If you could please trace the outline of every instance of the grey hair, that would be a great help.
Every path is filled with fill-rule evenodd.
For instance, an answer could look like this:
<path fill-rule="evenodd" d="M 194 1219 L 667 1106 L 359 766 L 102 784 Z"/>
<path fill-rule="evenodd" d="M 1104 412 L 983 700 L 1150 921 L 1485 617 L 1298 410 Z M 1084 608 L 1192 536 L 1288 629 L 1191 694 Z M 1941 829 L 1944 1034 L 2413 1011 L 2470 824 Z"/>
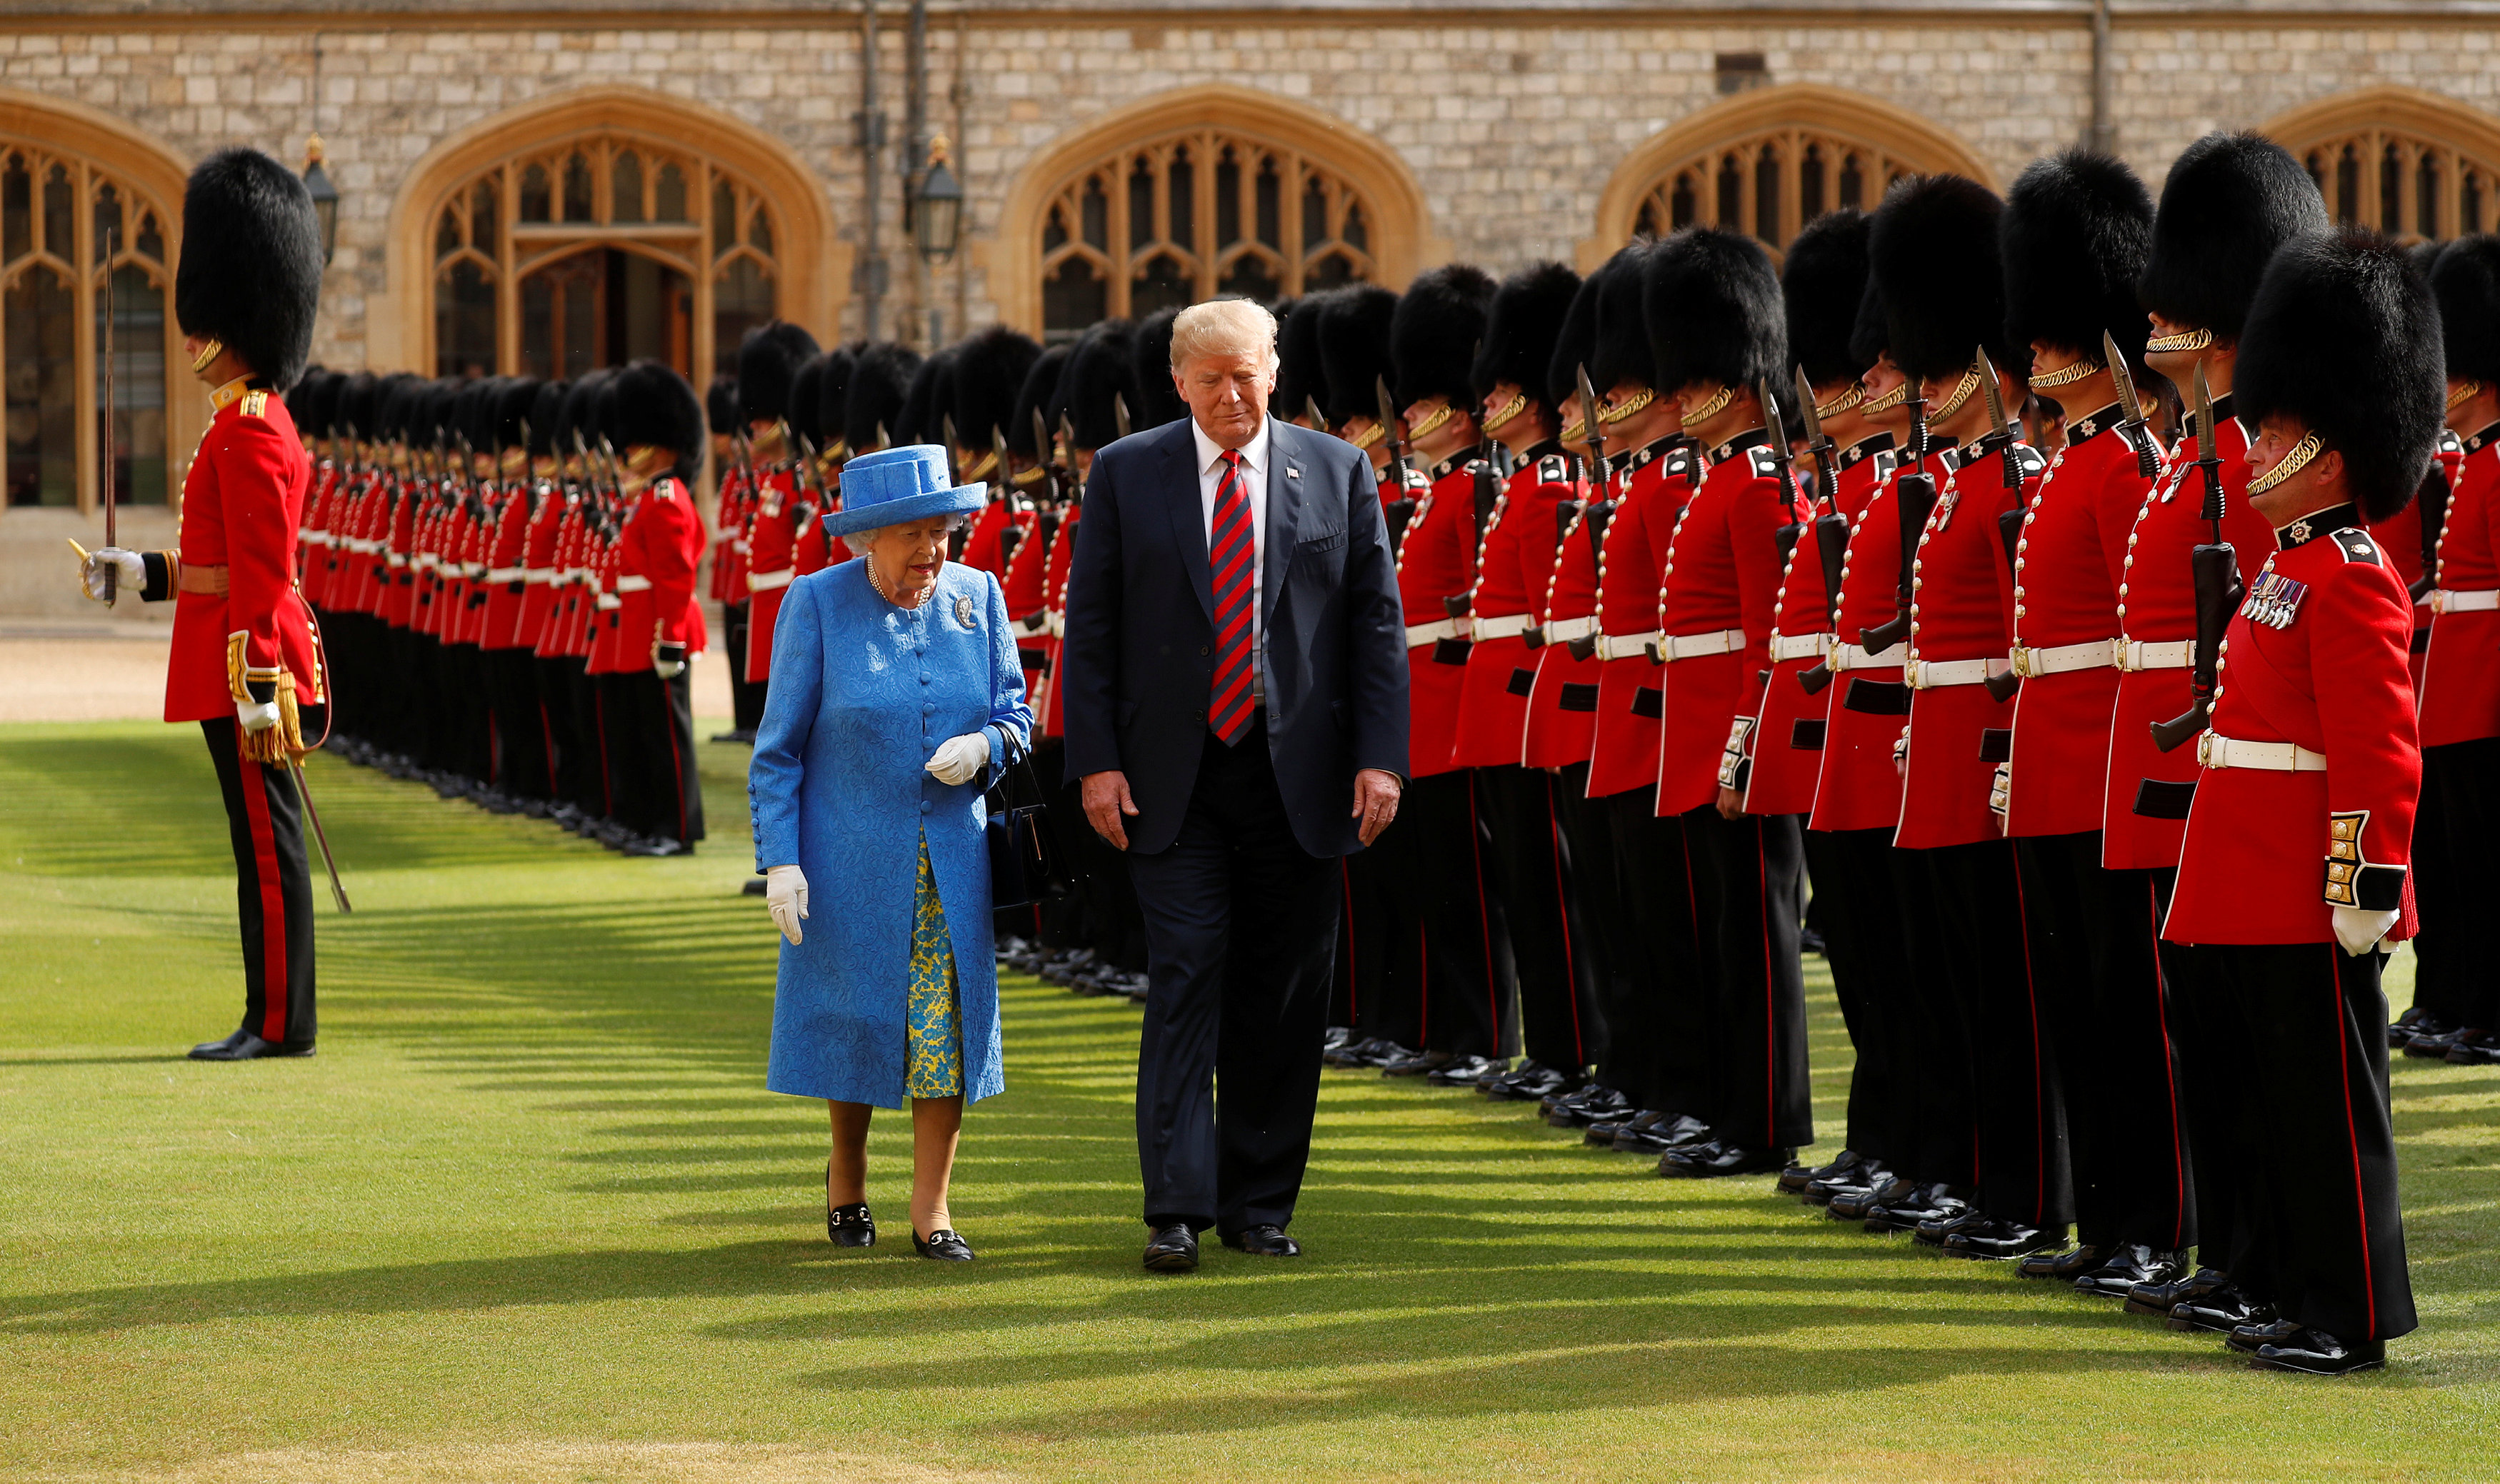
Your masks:
<path fill-rule="evenodd" d="M 1201 303 L 1182 310 L 1173 320 L 1170 355 L 1171 366 L 1176 370 L 1192 358 L 1209 355 L 1258 355 L 1269 369 L 1276 364 L 1277 320 L 1267 309 L 1252 300 L 1229 297 Z"/>
<path fill-rule="evenodd" d="M 901 528 L 897 525 L 870 528 L 839 538 L 854 556 L 866 556 L 872 544 L 885 532 Z M 967 529 L 973 518 L 971 512 L 950 512 L 946 517 L 948 534 L 958 533 Z"/>

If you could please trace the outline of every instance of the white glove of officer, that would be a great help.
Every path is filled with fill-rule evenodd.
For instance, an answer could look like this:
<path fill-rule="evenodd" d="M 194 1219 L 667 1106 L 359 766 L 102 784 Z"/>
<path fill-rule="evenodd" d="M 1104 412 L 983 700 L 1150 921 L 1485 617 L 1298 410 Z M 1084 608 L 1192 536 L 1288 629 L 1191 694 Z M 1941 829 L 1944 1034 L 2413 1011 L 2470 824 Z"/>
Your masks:
<path fill-rule="evenodd" d="M 942 782 L 951 785 L 960 785 L 973 779 L 991 759 L 991 742 L 984 731 L 955 737 L 940 744 L 926 766 L 926 771 Z"/>
<path fill-rule="evenodd" d="M 801 868 L 797 864 L 770 867 L 766 874 L 766 900 L 771 916 L 785 940 L 793 945 L 802 944 L 804 936 L 800 923 L 808 917 L 808 885 Z"/>
<path fill-rule="evenodd" d="M 146 586 L 145 560 L 136 552 L 108 545 L 89 553 L 81 570 L 82 590 L 89 600 L 103 601 L 104 572 L 109 569 L 116 571 L 119 593 L 136 598 Z"/>
<path fill-rule="evenodd" d="M 277 726 L 280 718 L 280 708 L 276 700 L 264 703 L 243 701 L 236 703 L 238 720 L 247 733 L 260 733 Z"/>
<path fill-rule="evenodd" d="M 2337 906 L 2332 908 L 2332 926 L 2339 942 L 2349 956 L 2360 956 L 2373 950 L 2399 919 L 2397 910 L 2372 911 L 2356 907 Z"/>

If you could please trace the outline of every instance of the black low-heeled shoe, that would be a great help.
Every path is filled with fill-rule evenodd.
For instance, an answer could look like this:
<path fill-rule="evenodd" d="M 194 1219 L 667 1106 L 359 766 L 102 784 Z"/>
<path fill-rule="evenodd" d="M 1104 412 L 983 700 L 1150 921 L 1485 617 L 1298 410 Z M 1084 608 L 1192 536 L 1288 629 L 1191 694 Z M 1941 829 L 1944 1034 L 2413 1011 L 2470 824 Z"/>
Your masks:
<path fill-rule="evenodd" d="M 872 1247 L 875 1243 L 875 1226 L 869 1206 L 864 1202 L 829 1208 L 827 1214 L 827 1227 L 829 1238 L 836 1246 L 860 1248 Z"/>
<path fill-rule="evenodd" d="M 921 1257 L 938 1261 L 969 1262 L 973 1260 L 975 1254 L 959 1233 L 951 1229 L 941 1229 L 924 1238 L 915 1229 L 913 1236 L 915 1249 Z"/>

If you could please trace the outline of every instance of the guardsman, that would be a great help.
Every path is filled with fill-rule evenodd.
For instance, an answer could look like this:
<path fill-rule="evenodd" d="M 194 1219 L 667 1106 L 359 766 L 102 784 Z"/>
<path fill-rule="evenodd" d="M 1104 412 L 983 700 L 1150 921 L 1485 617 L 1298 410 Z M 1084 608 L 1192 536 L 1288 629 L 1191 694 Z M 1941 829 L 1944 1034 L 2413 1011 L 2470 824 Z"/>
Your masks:
<path fill-rule="evenodd" d="M 779 319 L 750 330 L 740 345 L 738 376 L 740 416 L 746 429 L 748 453 L 740 473 L 748 480 L 746 528 L 748 607 L 743 666 L 749 683 L 768 685 L 773 622 L 787 586 L 795 577 L 796 547 L 806 511 L 787 421 L 793 380 L 801 365 L 820 352 L 814 338 L 801 327 Z"/>
<path fill-rule="evenodd" d="M 1483 513 L 1468 605 L 1470 639 L 1451 761 L 1471 771 L 1492 836 L 1491 865 L 1505 912 L 1517 973 L 1524 1064 L 1479 1087 L 1496 1099 L 1537 1101 L 1581 1089 L 1603 1034 L 1594 994 L 1602 968 L 1576 892 L 1585 862 L 1577 856 L 1563 821 L 1584 800 L 1560 798 L 1558 773 L 1523 766 L 1523 744 L 1537 655 L 1527 646 L 1560 551 L 1563 504 L 1577 508 L 1582 486 L 1556 435 L 1562 426 L 1546 395 L 1546 373 L 1580 279 L 1562 265 L 1542 262 L 1506 278 L 1492 301 L 1470 377 L 1481 431 L 1509 449 L 1515 466 Z"/>
<path fill-rule="evenodd" d="M 659 857 L 690 853 L 705 831 L 691 710 L 689 662 L 706 647 L 706 629 L 694 584 L 706 536 L 690 491 L 704 456 L 703 410 L 690 385 L 676 372 L 658 362 L 639 360 L 614 378 L 616 426 L 623 458 L 620 492 L 628 507 L 616 543 L 614 675 L 628 712 L 629 757 L 621 766 L 639 809 L 622 822 L 633 837 L 621 847 L 626 855 Z"/>
<path fill-rule="evenodd" d="M 1897 843 L 1924 866 L 1926 891 L 1912 893 L 1912 920 L 1937 940 L 1937 965 L 1958 1009 L 1965 1055 L 1939 1058 L 1938 1074 L 1970 1077 L 1976 1102 L 1978 1198 L 1968 1210 L 1918 1223 L 1916 1237 L 1958 1256 L 2013 1259 L 2063 1241 L 2071 1215 L 2060 1101 L 2038 1033 L 2040 1013 L 2027 970 L 2014 852 L 1989 806 L 1994 767 L 2006 754 L 2013 712 L 2008 655 L 2015 603 L 2001 517 L 2022 510 L 2046 461 L 2016 438 L 2003 411 L 2023 401 L 2023 368 L 2005 344 L 1998 197 L 1965 177 L 1911 177 L 1890 190 L 1870 231 L 1870 264 L 1889 317 L 1891 357 L 1919 382 L 1930 431 L 1955 444 L 1930 462 L 1942 477 L 1913 549 L 1906 680 L 1911 692 Z"/>
<path fill-rule="evenodd" d="M 2009 192 L 2003 225 L 2008 348 L 2030 357 L 2032 390 L 2061 408 L 2065 436 L 2016 527 L 2012 669 L 2021 681 L 2008 760 L 1998 764 L 1992 801 L 2020 856 L 2028 966 L 2065 1096 L 2078 1244 L 2023 1258 L 2023 1274 L 2072 1282 L 2081 1291 L 2123 1300 L 2135 1285 L 2181 1278 L 2195 1236 L 2167 982 L 2156 940 L 2162 890 L 2151 873 L 2105 868 L 2101 830 L 2111 721 L 2120 676 L 2118 592 L 2128 534 L 2164 453 L 2144 424 L 2142 344 L 2148 332 L 2134 294 L 2149 252 L 2155 211 L 2150 191 L 2116 158 L 2073 148 L 2032 163 Z"/>
<path fill-rule="evenodd" d="M 541 380 L 537 385 L 528 415 L 527 456 L 533 507 L 523 538 L 521 560 L 523 590 L 511 636 L 528 668 L 532 715 L 536 723 L 540 757 L 536 765 L 543 784 L 543 806 L 531 812 L 564 822 L 571 796 L 563 785 L 564 752 L 578 745 L 572 735 L 570 710 L 560 672 L 547 657 L 546 635 L 557 605 L 558 546 L 573 500 L 561 481 L 561 463 L 555 454 L 557 430 L 569 382 Z"/>
<path fill-rule="evenodd" d="M 1661 1152 L 1661 1174 L 1706 1177 L 1780 1171 L 1796 1147 L 1812 1142 L 1799 936 L 1802 849 L 1796 815 L 1748 813 L 1742 800 L 1763 696 L 1784 551 L 1804 530 L 1785 436 L 1773 437 L 1761 391 L 1789 367 L 1781 286 L 1765 253 L 1750 236 L 1703 226 L 1670 236 L 1649 256 L 1642 304 L 1661 398 L 1671 398 L 1707 472 L 1672 522 L 1651 521 L 1648 538 L 1661 555 L 1651 655 L 1663 692 L 1655 813 L 1682 830 L 1693 864 L 1695 925 L 1709 971 L 1680 1001 L 1690 1006 L 1708 1058 L 1707 1137 Z"/>
<path fill-rule="evenodd" d="M 732 729 L 712 740 L 750 743 L 762 710 L 763 687 L 748 677 L 746 662 L 749 593 L 747 585 L 748 527 L 756 492 L 735 376 L 716 376 L 707 392 L 706 405 L 711 458 L 718 487 L 711 552 L 710 598 L 720 605 L 723 620 L 722 650 L 728 665 L 732 698 Z"/>
<path fill-rule="evenodd" d="M 539 404 L 540 380 L 512 378 L 499 392 L 494 419 L 498 495 L 487 564 L 479 643 L 493 710 L 496 746 L 494 788 L 510 809 L 542 818 L 550 807 L 551 784 L 531 636 L 524 632 L 521 621 L 529 591 L 527 557 L 531 526 L 546 497 L 532 473 L 529 418 Z"/>
<path fill-rule="evenodd" d="M 2424 929 L 2416 941 L 2416 992 L 2404 1051 L 2470 1065 L 2500 1061 L 2500 976 L 2474 924 L 2500 885 L 2489 849 L 2500 815 L 2500 238 L 2476 234 L 2441 249 L 2429 278 L 2441 310 L 2448 388 L 2447 429 L 2463 452 L 2440 524 L 2428 605 L 2433 612 L 2419 693 L 2422 797 L 2416 828 L 2415 877 Z"/>
<path fill-rule="evenodd" d="M 194 375 L 210 388 L 214 414 L 183 478 L 180 546 L 147 554 L 108 546 L 85 558 L 81 577 L 90 597 L 109 597 L 108 582 L 145 601 L 176 601 L 164 714 L 169 723 L 199 723 L 222 790 L 238 872 L 246 1004 L 242 1024 L 229 1036 L 192 1047 L 193 1060 L 229 1061 L 312 1054 L 316 1036 L 312 899 L 305 845 L 300 764 L 309 726 L 317 746 L 329 700 L 317 628 L 297 585 L 297 538 L 312 470 L 280 395 L 302 376 L 317 310 L 324 252 L 312 200 L 295 173 L 256 150 L 229 148 L 195 168 L 186 188 L 174 306 Z"/>
<path fill-rule="evenodd" d="M 988 481 L 1000 492 L 1009 489 L 1010 471 L 998 468 L 998 444 L 1005 435 L 1023 380 L 1041 352 L 1037 343 L 1009 327 L 998 324 L 969 337 L 952 348 L 949 381 L 952 394 L 942 426 L 951 427 L 958 445 L 970 453 L 963 478 L 967 482 Z M 1003 578 L 1016 546 L 1030 528 L 1030 504 L 1000 496 L 976 516 L 962 560 Z"/>
<path fill-rule="evenodd" d="M 1279 416 L 1315 431 L 1328 431 L 1325 416 L 1318 409 L 1326 388 L 1324 364 L 1321 357 L 1319 339 L 1321 292 L 1299 299 L 1290 299 L 1273 306 L 1279 321 L 1277 384 L 1271 402 Z"/>
<path fill-rule="evenodd" d="M 2192 1319 L 2237 1318 L 2226 1343 L 2263 1368 L 2334 1375 L 2384 1365 L 2385 1343 L 2417 1328 L 2399 1211 L 2380 978 L 2386 942 L 2408 937 L 2415 921 L 2406 867 L 2421 768 L 2408 658 L 2413 602 L 2364 521 L 2385 520 L 2413 496 L 2433 456 L 2444 396 L 2439 309 L 2399 247 L 2375 234 L 2350 229 L 2287 242 L 2269 264 L 2238 337 L 2238 413 L 2252 433 L 2245 498 L 2280 540 L 2231 617 L 2199 753 L 2200 773 L 2163 937 L 2187 946 L 2191 995 L 2220 1005 L 2235 1035 L 2226 1058 L 2190 1057 L 2188 1075 L 2223 1079 L 2238 1115 L 2216 1152 L 2240 1166 L 2229 1287 L 2193 1305 Z"/>
<path fill-rule="evenodd" d="M 2189 413 L 2183 435 L 2134 520 L 2121 566 L 2122 678 L 2113 713 L 2102 859 L 2111 869 L 2154 871 L 2159 892 L 2176 873 L 2186 819 L 2200 775 L 2191 738 L 2164 750 L 2153 730 L 2189 714 L 2198 626 L 2191 553 L 2219 537 L 2231 548 L 2240 583 L 2250 582 L 2276 544 L 2273 530 L 2246 500 L 2248 432 L 2232 401 L 2237 344 L 2264 267 L 2282 245 L 2328 228 L 2323 203 L 2302 165 L 2280 147 L 2254 134 L 2215 133 L 2196 141 L 2174 161 L 2161 190 L 2151 251 L 2137 293 L 2151 323 L 2146 361 L 2181 391 Z M 2234 1250 L 2256 1235 L 2237 1230 L 2237 1162 L 2215 1155 L 2237 1113 L 2241 1091 L 2230 1082 L 2187 1075 L 2179 1088 L 2187 1122 L 2197 1221 L 2199 1269 L 2186 1277 L 2130 1291 L 2128 1312 L 2168 1316 L 2183 1300 L 2207 1298 L 2226 1280 Z M 2246 1049 L 2222 1005 L 2185 981 L 2173 986 L 2171 1030 L 2182 1059 L 2242 1059 Z M 2220 525 L 2205 519 L 2208 478 L 2199 461 L 2211 453 L 2222 491 Z M 2194 384 L 2202 373 L 2216 423 L 2209 436 L 2194 415 Z"/>
<path fill-rule="evenodd" d="M 1870 364 L 1850 346 L 1867 280 L 1865 213 L 1844 208 L 1817 218 L 1792 243 L 1781 271 L 1787 336 L 1797 393 L 1787 422 L 1813 484 L 1812 516 L 1790 544 L 1775 603 L 1770 670 L 1743 793 L 1748 813 L 1813 815 L 1842 683 L 1835 613 L 1851 538 L 1892 465 L 1892 436 L 1864 414 L 1861 378 Z M 1911 1092 L 1893 1046 L 1911 986 L 1890 828 L 1807 828 L 1801 840 L 1835 992 L 1855 1049 L 1843 1149 L 1823 1166 L 1783 1171 L 1780 1187 L 1826 1207 L 1842 1192 L 1870 1192 L 1890 1171 L 1909 1168 Z M 1882 791 L 1897 815 L 1897 785 L 1891 772 L 1887 740 Z"/>

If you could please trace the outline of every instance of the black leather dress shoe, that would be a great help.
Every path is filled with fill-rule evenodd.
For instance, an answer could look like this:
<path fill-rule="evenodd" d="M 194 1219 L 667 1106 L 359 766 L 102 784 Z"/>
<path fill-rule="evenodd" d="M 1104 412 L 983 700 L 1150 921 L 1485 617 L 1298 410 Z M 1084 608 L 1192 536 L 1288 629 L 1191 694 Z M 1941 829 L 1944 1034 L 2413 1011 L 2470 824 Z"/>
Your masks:
<path fill-rule="evenodd" d="M 189 1059 L 215 1062 L 235 1062 L 258 1059 L 312 1056 L 315 1044 L 310 1040 L 298 1042 L 271 1042 L 247 1031 L 240 1029 L 225 1039 L 195 1045 L 187 1054 Z"/>
<path fill-rule="evenodd" d="M 1785 1147 L 1750 1148 L 1713 1139 L 1666 1150 L 1661 1157 L 1659 1174 L 1669 1177 L 1707 1178 L 1778 1171 L 1791 1158 L 1794 1150 Z"/>
<path fill-rule="evenodd" d="M 2013 1220 L 1993 1220 L 1961 1228 L 1947 1238 L 1943 1249 L 1950 1256 L 1981 1260 L 2010 1261 L 2033 1252 L 2063 1246 L 2068 1233 L 2062 1224 L 2048 1228 L 2036 1228 Z"/>
<path fill-rule="evenodd" d="M 2234 1284 L 2227 1284 L 2200 1298 L 2184 1300 L 2172 1307 L 2165 1322 L 2170 1328 L 2184 1332 L 2208 1332 L 2227 1335 L 2242 1326 L 2262 1325 L 2280 1317 L 2273 1303 L 2253 1297 Z"/>
<path fill-rule="evenodd" d="M 2321 1375 L 2341 1375 L 2385 1366 L 2385 1341 L 2349 1341 L 2312 1327 L 2303 1327 L 2294 1335 L 2260 1346 L 2253 1358 L 2255 1368 Z"/>
<path fill-rule="evenodd" d="M 2209 1268 L 2198 1268 L 2191 1274 L 2161 1282 L 2139 1284 L 2128 1292 L 2124 1312 L 2165 1318 L 2180 1302 L 2204 1299 L 2227 1286 L 2230 1280 L 2224 1271 Z"/>
<path fill-rule="evenodd" d="M 1868 1196 L 1891 1178 L 1890 1172 L 1878 1165 L 1869 1162 L 1849 1172 L 1811 1180 L 1800 1193 L 1800 1199 L 1808 1205 L 1828 1207 L 1836 1199 Z"/>
<path fill-rule="evenodd" d="M 645 836 L 635 838 L 620 847 L 622 853 L 631 858 L 671 858 L 693 853 L 693 846 L 686 842 L 665 837 Z"/>
<path fill-rule="evenodd" d="M 1455 1052 L 1428 1050 L 1410 1053 L 1400 1059 L 1384 1063 L 1380 1069 L 1384 1077 L 1399 1078 L 1425 1076 L 1460 1059 Z"/>
<path fill-rule="evenodd" d="M 1434 1086 L 1474 1088 L 1488 1073 L 1499 1073 L 1507 1070 L 1505 1064 L 1484 1056 L 1468 1054 L 1454 1056 L 1442 1065 L 1429 1070 L 1425 1074 L 1428 1083 Z"/>
<path fill-rule="evenodd" d="M 740 892 L 742 896 L 763 897 L 767 895 L 767 881 L 762 877 L 751 877 L 741 884 Z"/>
<path fill-rule="evenodd" d="M 1552 1095 L 1570 1085 L 1570 1079 L 1561 1070 L 1530 1061 L 1478 1088 L 1481 1094 L 1497 1101 L 1535 1102 Z"/>
<path fill-rule="evenodd" d="M 2102 1266 L 2075 1274 L 2076 1291 L 2096 1297 L 2126 1299 L 2139 1285 L 2159 1282 L 2185 1274 L 2188 1270 L 2185 1251 L 2157 1249 L 2147 1244 L 2131 1243 L 2117 1248 Z"/>
<path fill-rule="evenodd" d="M 2225 1348 L 2253 1357 L 2264 1344 L 2284 1342 L 2298 1335 L 2304 1327 L 2293 1321 L 2278 1319 L 2269 1323 L 2241 1325 L 2229 1332 L 2224 1340 Z"/>
<path fill-rule="evenodd" d="M 864 1202 L 830 1207 L 827 1212 L 827 1229 L 830 1241 L 838 1247 L 861 1248 L 873 1247 L 876 1237 L 875 1228 L 870 1207 Z"/>
<path fill-rule="evenodd" d="M 1637 1110 L 1629 1099 L 1620 1091 L 1593 1083 L 1579 1092 L 1561 1098 L 1547 1113 L 1548 1124 L 1560 1128 L 1585 1127 L 1603 1122 L 1616 1122 L 1627 1118 Z"/>
<path fill-rule="evenodd" d="M 1143 1265 L 1151 1272 L 1192 1272 L 1199 1268 L 1199 1245 L 1196 1236 L 1186 1224 L 1175 1224 L 1153 1229 L 1143 1255 Z"/>
<path fill-rule="evenodd" d="M 1670 1116 L 1657 1115 L 1644 1125 L 1636 1120 L 1618 1131 L 1612 1146 L 1616 1151 L 1654 1157 L 1669 1151 L 1688 1148 L 1709 1140 L 1712 1135 L 1708 1125 L 1690 1113 Z"/>
<path fill-rule="evenodd" d="M 1277 1257 L 1299 1257 L 1302 1252 L 1298 1243 L 1274 1224 L 1259 1224 L 1235 1233 L 1224 1234 L 1222 1239 L 1225 1245 L 1253 1256 Z"/>
<path fill-rule="evenodd" d="M 2447 1049 L 2465 1029 L 2427 1015 L 2418 1024 L 2412 1037 L 2401 1048 L 2402 1054 L 2410 1058 L 2444 1060 Z"/>
<path fill-rule="evenodd" d="M 914 1246 L 919 1256 L 927 1259 L 954 1262 L 971 1262 L 974 1258 L 973 1252 L 959 1233 L 951 1229 L 942 1229 L 924 1237 L 915 1230 L 913 1234 Z"/>
<path fill-rule="evenodd" d="M 2105 1267 L 2112 1254 L 2108 1248 L 2079 1244 L 2066 1250 L 2046 1249 L 2028 1254 L 2020 1260 L 2017 1270 L 2021 1277 L 2070 1281 Z"/>
<path fill-rule="evenodd" d="M 1821 1167 L 1810 1167 L 1800 1163 L 1793 1164 L 1782 1171 L 1777 1187 L 1782 1194 L 1800 1195 L 1810 1183 L 1837 1175 L 1855 1175 L 1867 1165 L 1866 1159 L 1854 1150 L 1844 1148 L 1833 1160 Z"/>
<path fill-rule="evenodd" d="M 1324 1029 L 1322 1048 L 1324 1053 L 1336 1050 L 1353 1042 L 1354 1035 L 1349 1027 L 1333 1026 Z"/>
<path fill-rule="evenodd" d="M 1908 1202 L 1925 1188 L 1924 1183 L 1894 1171 L 1862 1193 L 1835 1192 L 1826 1207 L 1826 1215 L 1835 1220 L 1863 1221 L 1877 1206 L 1899 1205 Z"/>
<path fill-rule="evenodd" d="M 1663 1115 L 1655 1110 L 1635 1109 L 1615 1118 L 1591 1121 L 1585 1132 L 1585 1141 L 1592 1145 L 1601 1147 L 1612 1147 L 1616 1138 L 1627 1129 L 1644 1129 Z"/>
<path fill-rule="evenodd" d="M 2444 1057 L 2445 1062 L 2452 1065 L 2481 1066 L 2500 1064 L 2500 1034 L 2488 1030 L 2475 1029 L 2459 1033 L 2450 1043 Z"/>
<path fill-rule="evenodd" d="M 1924 1222 L 1949 1222 L 1970 1209 L 1971 1194 L 1937 1181 L 1917 1187 L 1898 1203 L 1884 1202 L 1879 1191 L 1877 1203 L 1865 1209 L 1864 1228 L 1869 1233 L 1915 1231 Z"/>
<path fill-rule="evenodd" d="M 1918 1221 L 1912 1228 L 1913 1241 L 1920 1245 L 1942 1248 L 1952 1237 L 1967 1230 L 1984 1229 L 1994 1219 L 1975 1206 L 1965 1205 L 1948 1209 L 1937 1216 Z"/>
<path fill-rule="evenodd" d="M 2388 1049 L 2400 1051 L 2410 1042 L 2423 1020 L 2430 1018 L 2420 1006 L 2415 1006 L 2405 1011 L 2387 1026 Z"/>

